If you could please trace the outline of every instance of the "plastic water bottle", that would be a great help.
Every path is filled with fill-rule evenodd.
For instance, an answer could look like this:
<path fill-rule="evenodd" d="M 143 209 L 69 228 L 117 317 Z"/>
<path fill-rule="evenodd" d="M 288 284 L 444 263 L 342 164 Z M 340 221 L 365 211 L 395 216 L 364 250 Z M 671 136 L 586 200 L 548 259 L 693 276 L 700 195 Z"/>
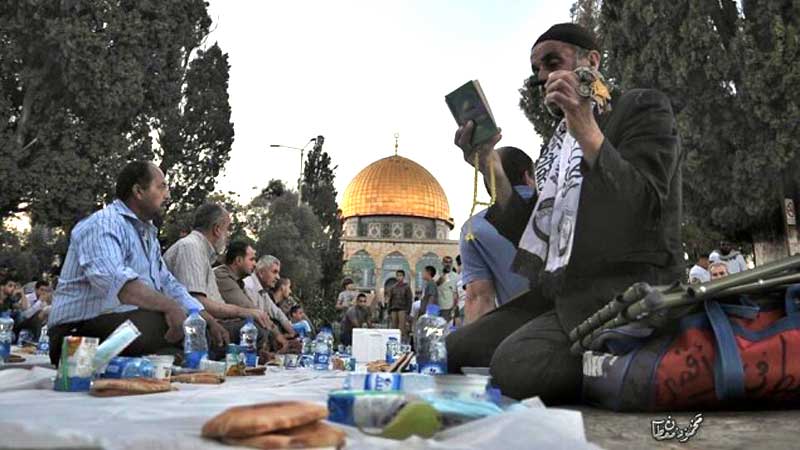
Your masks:
<path fill-rule="evenodd" d="M 414 332 L 417 345 L 417 352 L 416 359 L 419 372 L 425 374 L 435 375 L 447 373 L 447 359 L 446 348 L 444 339 L 446 334 L 447 326 L 447 321 L 443 318 L 439 316 L 440 309 L 438 305 L 428 305 L 426 312 L 416 323 Z"/>
<path fill-rule="evenodd" d="M 188 368 L 198 368 L 201 360 L 207 358 L 208 346 L 206 335 L 206 322 L 199 314 L 199 309 L 191 309 L 187 318 L 184 322 L 184 353 L 185 359 L 184 366 Z"/>
<path fill-rule="evenodd" d="M 400 345 L 396 337 L 389 337 L 387 341 L 386 348 L 386 352 L 385 361 L 390 364 L 395 362 L 396 358 L 400 351 Z"/>
<path fill-rule="evenodd" d="M 328 339 L 323 330 L 318 335 L 314 343 L 314 347 L 313 366 L 314 370 L 328 370 L 331 351 L 331 347 L 329 346 Z"/>
<path fill-rule="evenodd" d="M 146 358 L 126 357 L 118 357 L 112 358 L 102 376 L 104 378 L 134 378 L 138 377 L 147 378 L 155 378 L 155 367 L 150 360 Z"/>
<path fill-rule="evenodd" d="M 20 346 L 33 342 L 33 334 L 31 330 L 27 329 L 23 329 L 18 333 L 17 340 L 17 345 Z"/>
<path fill-rule="evenodd" d="M 37 353 L 40 354 L 45 355 L 49 354 L 49 342 L 48 329 L 47 325 L 43 325 L 41 329 L 37 347 Z"/>
<path fill-rule="evenodd" d="M 5 363 L 8 359 L 10 354 L 10 348 L 13 341 L 13 333 L 14 321 L 11 317 L 10 312 L 6 311 L 0 317 L 0 360 Z"/>
<path fill-rule="evenodd" d="M 257 343 L 258 331 L 253 322 L 253 317 L 248 317 L 244 326 L 240 330 L 240 349 L 245 353 L 246 359 L 246 367 L 255 367 L 257 364 Z"/>
<path fill-rule="evenodd" d="M 354 372 L 348 374 L 345 378 L 344 389 L 349 390 L 392 391 L 400 391 L 418 393 L 422 391 L 435 389 L 435 385 L 433 377 L 417 373 L 372 373 Z"/>
<path fill-rule="evenodd" d="M 327 345 L 331 352 L 333 352 L 334 346 L 334 338 L 333 334 L 332 329 L 328 327 L 323 327 L 325 328 L 322 328 L 321 332 L 325 339 Z"/>

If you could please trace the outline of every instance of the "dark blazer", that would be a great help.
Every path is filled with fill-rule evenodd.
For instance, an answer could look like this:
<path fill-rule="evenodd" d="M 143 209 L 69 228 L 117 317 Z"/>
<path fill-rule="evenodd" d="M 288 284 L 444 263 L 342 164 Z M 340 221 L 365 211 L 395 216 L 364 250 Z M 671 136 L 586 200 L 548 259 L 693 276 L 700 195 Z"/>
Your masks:
<path fill-rule="evenodd" d="M 532 301 L 553 302 L 563 328 L 568 331 L 606 303 L 617 293 L 636 281 L 644 281 L 654 284 L 666 284 L 681 278 L 683 271 L 680 234 L 681 210 L 681 167 L 682 157 L 675 119 L 668 98 L 657 90 L 634 89 L 615 99 L 612 111 L 598 117 L 598 123 L 605 136 L 597 161 L 591 169 L 584 164 L 582 187 L 572 253 L 561 292 L 552 298 L 542 293 L 538 286 L 532 285 L 532 295 L 539 298 Z M 527 201 L 514 194 L 508 207 L 492 206 L 485 217 L 507 238 L 518 244 L 536 200 Z"/>

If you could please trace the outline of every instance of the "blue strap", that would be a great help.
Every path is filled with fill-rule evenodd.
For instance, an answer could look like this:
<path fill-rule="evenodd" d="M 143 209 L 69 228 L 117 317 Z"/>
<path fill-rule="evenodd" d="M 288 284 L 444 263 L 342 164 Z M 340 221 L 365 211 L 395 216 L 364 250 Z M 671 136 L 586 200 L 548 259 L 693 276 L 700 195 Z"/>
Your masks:
<path fill-rule="evenodd" d="M 786 316 L 793 316 L 798 315 L 798 308 L 796 300 L 800 295 L 800 284 L 796 284 L 789 287 L 786 292 L 785 300 Z"/>
<path fill-rule="evenodd" d="M 741 304 L 734 304 L 724 303 L 720 305 L 724 312 L 729 315 L 732 315 L 746 319 L 755 319 L 759 313 L 760 309 L 758 306 Z"/>
<path fill-rule="evenodd" d="M 719 400 L 738 399 L 744 398 L 745 394 L 744 371 L 743 366 L 731 324 L 720 304 L 712 300 L 707 300 L 704 305 L 715 336 L 716 357 L 714 363 L 714 378 L 716 395 Z"/>

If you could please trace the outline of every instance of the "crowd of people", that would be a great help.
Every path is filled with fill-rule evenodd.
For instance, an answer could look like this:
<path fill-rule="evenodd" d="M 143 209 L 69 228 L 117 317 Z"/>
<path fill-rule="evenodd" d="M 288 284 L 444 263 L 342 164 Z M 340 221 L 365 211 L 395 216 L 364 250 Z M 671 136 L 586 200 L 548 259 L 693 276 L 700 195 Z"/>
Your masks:
<path fill-rule="evenodd" d="M 122 354 L 131 356 L 155 353 L 181 354 L 184 321 L 189 311 L 197 310 L 206 322 L 210 344 L 209 357 L 223 359 L 227 343 L 238 342 L 240 329 L 251 318 L 258 329 L 259 352 L 297 351 L 301 345 L 298 339 L 312 333 L 312 327 L 302 308 L 292 296 L 291 280 L 280 277 L 280 260 L 270 254 L 258 257 L 252 246 L 242 241 L 229 242 L 231 217 L 222 205 L 211 203 L 204 204 L 195 211 L 192 231 L 177 241 L 162 254 L 153 221 L 170 195 L 162 172 L 153 163 L 138 161 L 127 164 L 119 174 L 116 185 L 116 199 L 106 207 L 78 223 L 72 231 L 69 247 L 54 293 L 47 281 L 36 282 L 34 292 L 26 297 L 13 275 L 2 284 L 2 308 L 14 311 L 16 330 L 29 329 L 34 337 L 45 323 L 49 326 L 51 362 L 56 364 L 59 359 L 63 337 L 69 335 L 89 336 L 104 339 L 122 323 L 130 319 L 142 334 Z"/>
<path fill-rule="evenodd" d="M 443 258 L 441 271 L 427 265 L 416 298 L 403 270 L 396 271 L 396 282 L 377 300 L 357 290 L 352 280 L 346 279 L 334 306 L 340 315 L 341 342 L 350 345 L 353 329 L 375 326 L 375 303 L 388 311 L 388 327 L 399 329 L 408 343 L 415 320 L 435 304 L 441 316 L 459 327 L 447 335 L 448 371 L 459 374 L 462 367 L 489 367 L 495 384 L 509 397 L 524 398 L 538 395 L 549 404 L 576 401 L 581 390 L 581 356 L 570 353 L 569 331 L 618 293 L 637 281 L 662 286 L 686 278 L 680 236 L 682 151 L 669 98 L 652 88 L 613 92 L 610 109 L 596 95 L 596 84 L 587 90 L 575 69 L 581 69 L 597 82 L 602 52 L 590 31 L 574 24 L 557 24 L 540 36 L 531 48 L 530 63 L 546 107 L 560 122 L 536 162 L 515 146 L 496 148 L 501 134 L 475 146 L 471 141 L 475 125 L 471 120 L 457 129 L 454 142 L 463 152 L 465 160 L 495 184 L 486 188 L 496 194 L 496 203 L 467 220 L 461 234 L 457 270 L 450 255 Z M 220 358 L 228 342 L 235 340 L 246 319 L 252 317 L 259 330 L 258 345 L 265 351 L 281 351 L 297 345 L 297 338 L 315 331 L 292 295 L 291 281 L 280 277 L 280 261 L 272 255 L 258 255 L 246 242 L 228 242 L 231 217 L 221 204 L 204 204 L 195 213 L 193 230 L 162 253 L 153 222 L 169 193 L 162 171 L 150 162 L 130 162 L 118 176 L 114 202 L 75 225 L 56 291 L 51 300 L 48 284 L 37 284 L 33 297 L 22 296 L 15 279 L 2 285 L 3 304 L 18 311 L 23 324 L 49 323 L 51 360 L 57 363 L 64 335 L 107 337 L 120 324 L 130 319 L 143 334 L 124 353 L 134 355 L 175 351 L 180 344 L 187 311 L 198 310 L 208 325 L 212 357 Z M 747 269 L 743 258 L 727 241 L 690 269 L 689 282 L 703 282 Z M 221 253 L 225 262 L 214 267 Z"/>

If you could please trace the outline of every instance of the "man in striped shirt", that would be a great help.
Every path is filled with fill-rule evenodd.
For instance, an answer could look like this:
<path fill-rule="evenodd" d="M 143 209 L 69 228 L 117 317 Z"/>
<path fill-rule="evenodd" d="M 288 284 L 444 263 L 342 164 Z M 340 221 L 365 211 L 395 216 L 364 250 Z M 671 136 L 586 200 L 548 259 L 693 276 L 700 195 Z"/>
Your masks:
<path fill-rule="evenodd" d="M 163 203 L 169 198 L 169 190 L 162 171 L 151 162 L 136 161 L 126 165 L 118 176 L 116 186 L 116 199 L 111 204 L 78 223 L 72 231 L 68 250 L 48 321 L 51 363 L 57 364 L 60 357 L 63 337 L 68 335 L 98 337 L 104 339 L 126 320 L 131 320 L 142 334 L 121 353 L 127 357 L 159 352 L 175 352 L 183 339 L 183 322 L 189 309 L 198 309 L 207 322 L 212 341 L 219 344 L 227 342 L 228 336 L 224 330 L 170 273 L 163 261 L 155 227 L 152 222 L 159 214 Z"/>

